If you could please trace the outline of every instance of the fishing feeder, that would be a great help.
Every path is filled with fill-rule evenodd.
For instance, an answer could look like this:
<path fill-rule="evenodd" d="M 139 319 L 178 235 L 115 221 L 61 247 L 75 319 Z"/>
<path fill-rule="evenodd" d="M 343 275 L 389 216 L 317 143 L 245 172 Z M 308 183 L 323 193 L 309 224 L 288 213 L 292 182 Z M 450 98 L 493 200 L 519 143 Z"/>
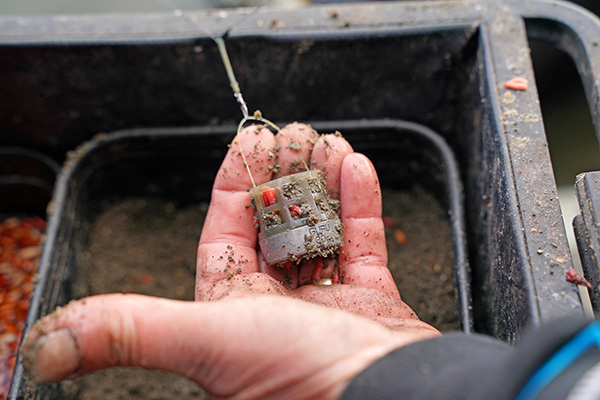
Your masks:
<path fill-rule="evenodd" d="M 336 253 L 343 243 L 343 226 L 338 216 L 339 201 L 330 199 L 327 193 L 322 172 L 313 170 L 282 177 L 252 188 L 251 191 L 252 201 L 256 209 L 256 219 L 260 231 L 258 236 L 260 247 L 268 265 L 280 265 L 288 261 L 296 261 L 302 258 L 310 259 L 318 256 L 327 257 Z"/>

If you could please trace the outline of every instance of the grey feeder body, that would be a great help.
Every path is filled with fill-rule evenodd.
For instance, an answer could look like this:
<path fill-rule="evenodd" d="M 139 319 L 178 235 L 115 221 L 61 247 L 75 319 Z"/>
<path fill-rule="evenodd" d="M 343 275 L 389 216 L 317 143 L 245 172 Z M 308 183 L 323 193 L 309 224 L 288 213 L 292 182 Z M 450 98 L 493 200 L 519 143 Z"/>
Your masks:
<path fill-rule="evenodd" d="M 281 265 L 288 261 L 295 261 L 301 258 L 310 259 L 318 256 L 327 257 L 336 253 L 343 243 L 343 226 L 337 213 L 340 201 L 332 200 L 328 196 L 321 171 L 312 170 L 282 177 L 252 188 L 251 193 L 256 210 L 256 218 L 258 222 L 260 231 L 258 236 L 260 247 L 268 265 Z"/>

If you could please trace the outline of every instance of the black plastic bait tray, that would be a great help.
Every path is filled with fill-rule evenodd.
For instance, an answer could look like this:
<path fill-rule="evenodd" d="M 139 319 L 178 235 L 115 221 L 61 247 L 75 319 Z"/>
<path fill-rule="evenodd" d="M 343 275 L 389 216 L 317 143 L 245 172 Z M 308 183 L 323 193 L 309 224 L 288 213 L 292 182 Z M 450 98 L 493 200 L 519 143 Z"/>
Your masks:
<path fill-rule="evenodd" d="M 0 146 L 0 219 L 17 216 L 35 215 L 45 217 L 46 209 L 51 199 L 56 177 L 60 170 L 59 164 L 48 156 L 32 149 L 22 147 Z"/>
<path fill-rule="evenodd" d="M 224 37 L 234 70 L 249 105 L 275 121 L 316 121 L 397 120 L 412 121 L 434 130 L 444 139 L 458 160 L 458 174 L 464 190 L 466 269 L 470 269 L 474 329 L 514 343 L 526 325 L 539 325 L 564 315 L 584 315 L 577 288 L 564 278 L 572 263 L 560 210 L 531 63 L 528 40 L 544 41 L 568 53 L 576 64 L 585 89 L 596 131 L 600 133 L 600 45 L 600 23 L 595 15 L 564 1 L 533 0 L 497 2 L 482 1 L 406 2 L 320 6 L 292 10 L 252 9 L 107 16 L 7 17 L 0 19 L 0 78 L 2 132 L 0 145 L 21 146 L 40 151 L 57 159 L 98 133 L 143 127 L 134 143 L 151 142 L 145 129 L 163 126 L 229 126 L 240 120 L 239 108 L 231 95 L 214 37 Z M 169 193 L 180 193 L 183 200 L 206 199 L 227 135 L 222 128 L 198 128 L 206 135 L 221 135 L 200 149 L 184 148 L 184 152 L 203 155 L 169 171 L 156 165 L 144 165 L 166 184 Z M 29 315 L 29 323 L 69 298 L 62 284 L 47 284 L 74 266 L 73 252 L 56 252 L 57 241 L 49 238 L 43 254 L 41 270 L 45 275 L 33 301 L 41 302 Z M 78 216 L 90 212 L 83 197 L 139 189 L 139 178 L 147 173 L 133 160 L 123 160 L 117 185 L 92 181 L 77 200 Z M 352 136 L 352 127 L 324 127 L 343 131 L 358 151 L 373 152 L 374 160 L 386 160 L 375 154 L 388 151 L 375 132 Z M 49 224 L 49 237 L 60 237 L 60 245 L 72 242 L 79 223 L 55 208 Z M 421 179 L 398 169 L 386 178 L 387 165 L 376 165 L 384 179 L 400 184 Z M 105 139 L 89 143 L 98 147 L 98 155 L 76 160 L 94 165 L 94 156 L 107 163 L 108 150 L 99 150 Z M 503 86 L 515 76 L 529 80 L 529 87 L 524 92 Z M 11 399 L 24 397 L 22 371 L 17 369 Z M 165 154 L 184 137 L 180 131 L 162 145 Z M 68 202 L 58 186 L 54 202 L 64 208 Z M 198 182 L 198 186 L 185 190 L 179 182 Z M 132 147 L 139 156 L 148 151 Z M 461 308 L 469 302 L 461 298 Z M 374 134 L 371 141 L 360 141 Z"/>

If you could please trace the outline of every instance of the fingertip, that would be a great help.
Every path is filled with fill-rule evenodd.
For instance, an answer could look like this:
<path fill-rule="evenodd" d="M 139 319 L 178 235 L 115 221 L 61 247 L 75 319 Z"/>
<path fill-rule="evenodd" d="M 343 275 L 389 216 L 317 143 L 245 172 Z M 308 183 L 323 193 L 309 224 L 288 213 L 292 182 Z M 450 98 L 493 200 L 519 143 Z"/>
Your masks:
<path fill-rule="evenodd" d="M 343 161 L 340 174 L 341 202 L 342 206 L 341 211 L 342 218 L 346 217 L 359 218 L 381 218 L 382 208 L 382 199 L 379 181 L 376 170 L 370 160 L 365 155 L 358 153 L 351 153 Z"/>
<path fill-rule="evenodd" d="M 260 184 L 271 180 L 272 171 L 276 156 L 275 153 L 276 143 L 275 136 L 270 130 L 265 127 L 251 125 L 241 130 L 239 134 L 233 139 L 229 146 L 229 149 L 221 166 L 216 176 L 214 188 L 224 190 L 245 190 L 253 186 L 253 180 L 255 184 Z M 248 169 L 252 175 L 253 176 L 249 176 Z"/>
<path fill-rule="evenodd" d="M 41 335 L 38 331 L 32 336 L 27 337 L 22 347 L 23 361 L 23 366 L 33 381 L 37 383 L 47 383 L 64 379 L 74 374 L 80 367 L 82 357 L 76 333 L 71 329 L 64 328 Z"/>
<path fill-rule="evenodd" d="M 315 143 L 318 138 L 318 134 L 310 125 L 296 122 L 284 126 L 281 130 L 275 137 L 278 146 L 277 163 L 274 169 L 273 179 L 299 172 L 307 170 L 309 159 Z"/>
<path fill-rule="evenodd" d="M 97 370 L 115 366 L 141 366 L 149 368 L 163 367 L 175 371 L 170 358 L 166 360 L 161 358 L 160 347 L 166 345 L 165 336 L 169 334 L 168 329 L 162 329 L 158 327 L 169 327 L 180 329 L 176 325 L 185 315 L 185 304 L 202 304 L 154 298 L 147 296 L 128 294 L 109 294 L 95 296 L 72 302 L 48 315 L 36 323 L 25 340 L 21 349 L 24 367 L 34 381 L 43 383 L 73 378 Z"/>
<path fill-rule="evenodd" d="M 310 169 L 320 169 L 324 174 L 327 185 L 328 192 L 331 197 L 335 199 L 340 199 L 340 179 L 342 164 L 346 156 L 353 153 L 352 147 L 339 133 L 334 134 L 326 134 L 321 136 L 316 142 L 311 156 L 310 165 Z"/>

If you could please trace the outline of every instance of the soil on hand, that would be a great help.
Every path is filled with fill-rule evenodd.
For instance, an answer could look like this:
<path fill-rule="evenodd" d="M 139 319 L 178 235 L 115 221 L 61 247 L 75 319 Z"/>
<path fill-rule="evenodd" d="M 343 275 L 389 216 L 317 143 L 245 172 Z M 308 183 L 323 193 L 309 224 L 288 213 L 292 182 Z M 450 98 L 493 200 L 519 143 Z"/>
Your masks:
<path fill-rule="evenodd" d="M 93 220 L 87 247 L 78 252 L 77 257 L 80 267 L 72 285 L 74 298 L 98 294 L 116 292 L 136 293 L 183 300 L 194 300 L 196 249 L 208 204 L 181 208 L 163 199 L 132 198 L 109 205 Z M 406 191 L 383 190 L 384 216 L 396 218 L 398 226 L 386 228 L 390 267 L 402 297 L 422 319 L 443 331 L 459 329 L 453 269 L 454 261 L 451 232 L 447 214 L 432 195 L 422 189 Z M 128 368 L 117 368 L 98 372 L 61 384 L 65 399 L 95 400 L 100 399 L 208 399 L 200 387 L 183 377 L 167 372 Z M 393 232 L 400 228 L 405 236 L 406 245 L 398 245 Z"/>

